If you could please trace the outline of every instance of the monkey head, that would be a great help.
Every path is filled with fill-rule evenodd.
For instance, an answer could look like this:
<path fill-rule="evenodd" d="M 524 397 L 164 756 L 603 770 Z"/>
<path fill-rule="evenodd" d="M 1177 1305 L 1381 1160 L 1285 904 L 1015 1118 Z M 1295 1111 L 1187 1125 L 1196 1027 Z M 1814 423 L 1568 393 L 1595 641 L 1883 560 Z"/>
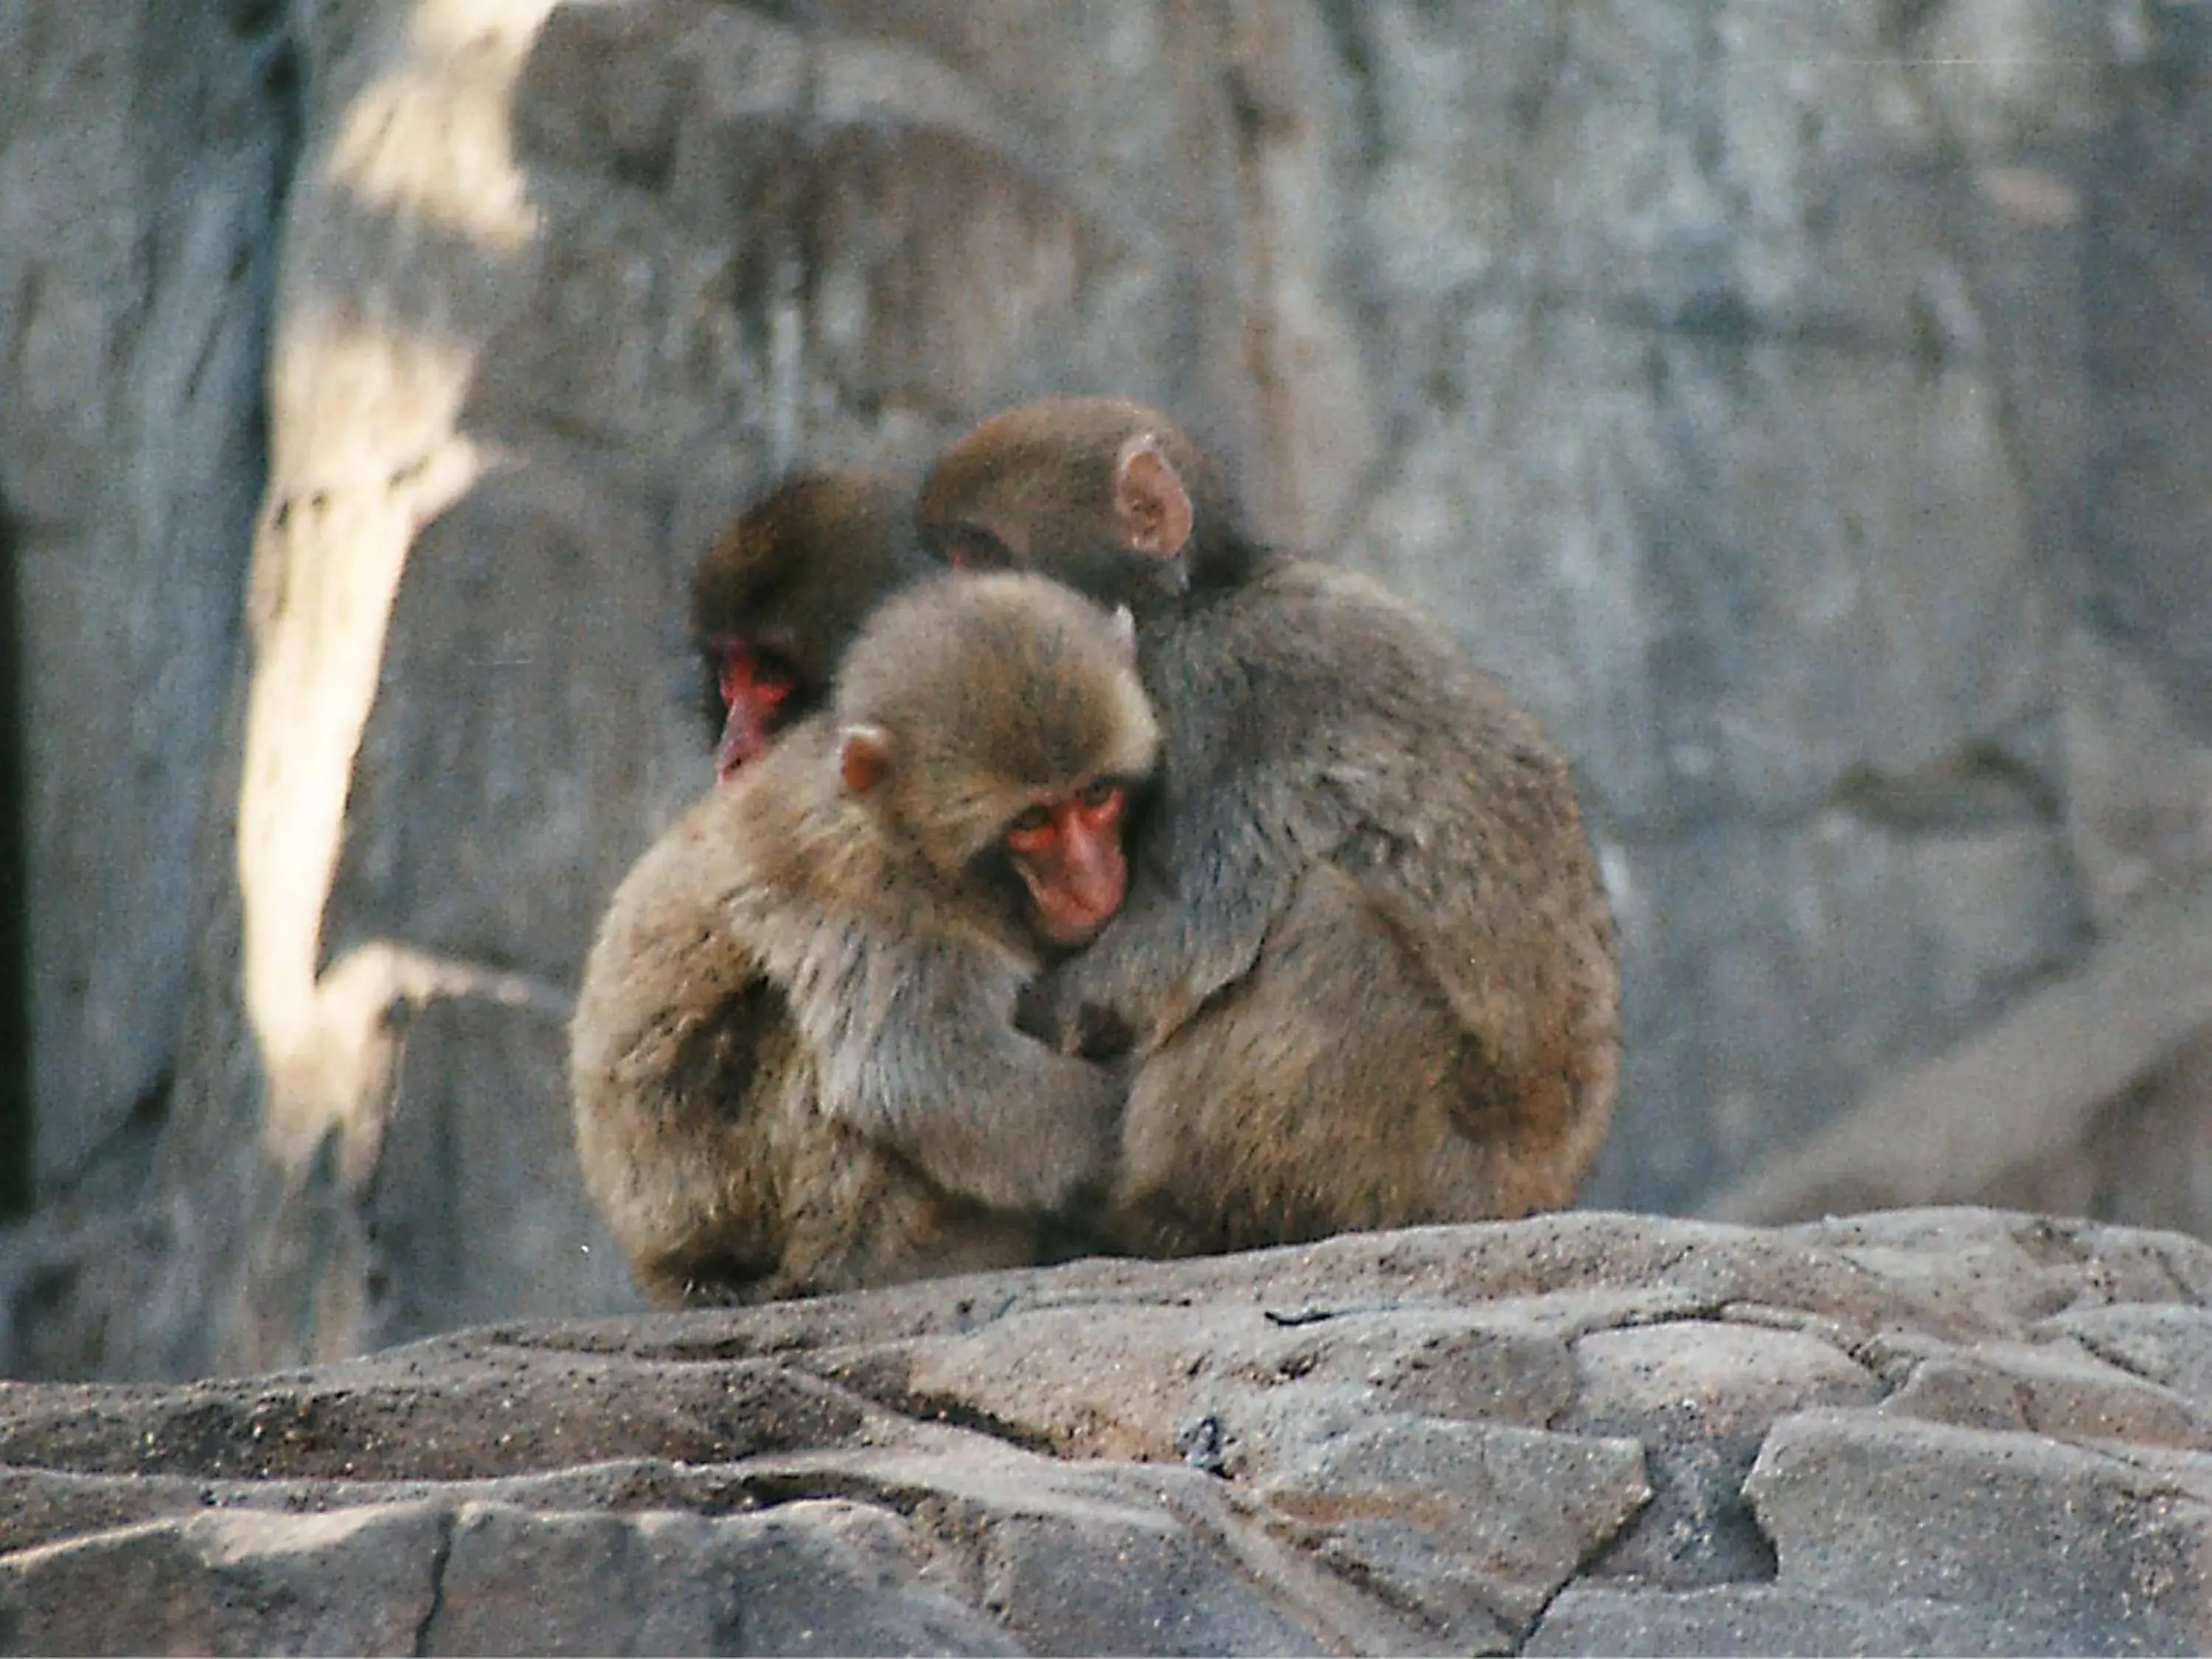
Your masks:
<path fill-rule="evenodd" d="M 897 481 L 863 469 L 840 468 L 795 472 L 744 511 L 699 562 L 691 581 L 691 626 L 704 672 L 703 706 L 715 738 L 718 775 L 725 779 L 762 752 L 783 726 L 826 704 L 836 663 L 868 613 L 888 592 L 932 568 L 914 531 L 907 491 Z"/>
<path fill-rule="evenodd" d="M 1069 949 L 1090 941 L 1121 906 L 1128 884 L 1121 830 L 1132 793 L 1151 775 L 1159 747 L 1155 720 L 1135 672 L 1133 633 L 1127 612 L 1110 613 L 1058 583 L 1027 574 L 950 574 L 906 590 L 881 607 L 860 633 L 839 673 L 834 698 L 842 785 L 865 802 L 885 832 L 912 848 L 938 879 L 958 890 L 993 896 L 1046 945 Z"/>
<path fill-rule="evenodd" d="M 1180 428 L 1158 410 L 1119 398 L 1046 398 L 1018 406 L 976 426 L 942 455 L 925 482 L 917 510 L 922 533 L 942 560 L 957 568 L 1023 568 L 1050 574 L 1104 603 L 1145 608 L 1179 596 L 1193 585 L 1235 580 L 1248 556 L 1225 488 L 1213 465 Z"/>

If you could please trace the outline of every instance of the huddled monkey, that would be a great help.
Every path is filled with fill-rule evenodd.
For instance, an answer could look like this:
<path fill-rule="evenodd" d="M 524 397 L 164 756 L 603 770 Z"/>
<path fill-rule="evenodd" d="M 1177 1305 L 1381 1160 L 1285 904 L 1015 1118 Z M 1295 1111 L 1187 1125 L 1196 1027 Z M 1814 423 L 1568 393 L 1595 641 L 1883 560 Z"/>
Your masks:
<path fill-rule="evenodd" d="M 691 627 L 704 674 L 702 704 L 716 747 L 717 774 L 725 779 L 765 751 L 779 731 L 824 705 L 837 660 L 871 611 L 892 591 L 936 568 L 914 532 L 911 488 L 884 474 L 854 466 L 806 470 L 790 476 L 735 518 L 696 565 L 690 586 Z"/>
<path fill-rule="evenodd" d="M 1238 1249 L 1389 1225 L 1512 1217 L 1568 1203 L 1604 1137 L 1617 1084 L 1619 984 L 1613 919 L 1565 763 L 1533 721 L 1438 630 L 1370 580 L 1262 548 L 1243 532 L 1214 465 L 1160 411 L 1115 398 L 1031 403 L 982 423 L 939 458 L 918 505 L 923 535 L 955 567 L 1036 570 L 1136 613 L 1141 673 L 1162 723 L 1160 790 L 1126 907 L 1086 949 L 1052 969 L 1024 1000 L 1024 1023 L 1068 1053 L 1128 1051 L 1134 1066 L 1107 1226 L 1122 1247 L 1152 1255 Z"/>
<path fill-rule="evenodd" d="M 938 575 L 900 590 L 862 625 L 836 672 L 827 707 L 786 726 L 649 848 L 616 891 L 588 957 L 569 1040 L 575 1133 L 586 1184 L 649 1297 L 665 1305 L 805 1294 L 1049 1258 L 1059 1212 L 1105 1187 L 1125 1085 L 1115 1070 L 1064 1054 L 1016 1029 L 1016 1000 L 1052 955 L 1087 944 L 1121 908 L 1127 886 L 1122 821 L 1156 763 L 1158 730 L 1135 671 L 1128 622 L 1042 577 Z"/>

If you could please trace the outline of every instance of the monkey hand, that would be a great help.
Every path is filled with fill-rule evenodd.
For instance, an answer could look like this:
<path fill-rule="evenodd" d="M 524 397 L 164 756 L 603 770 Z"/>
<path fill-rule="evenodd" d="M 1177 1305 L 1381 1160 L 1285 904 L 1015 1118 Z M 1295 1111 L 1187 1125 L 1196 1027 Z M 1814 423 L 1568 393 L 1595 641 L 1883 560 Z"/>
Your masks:
<path fill-rule="evenodd" d="M 998 1207 L 1068 1216 L 1098 1211 L 1113 1181 L 1120 1154 L 1122 1110 L 1128 1088 L 1121 1068 L 1054 1057 L 1049 1061 L 1056 1080 L 1048 1095 L 1029 1097 L 1019 1109 L 1001 1114 L 988 1133 L 988 1164 L 967 1168 L 964 1181 L 948 1183 Z"/>
<path fill-rule="evenodd" d="M 1135 1034 L 1129 1022 L 1110 1006 L 1091 1000 L 1072 971 L 1057 971 L 1046 974 L 1026 987 L 1017 1003 L 1016 1029 L 1062 1054 L 1097 1062 L 1109 1062 L 1127 1058 L 1135 1045 Z"/>

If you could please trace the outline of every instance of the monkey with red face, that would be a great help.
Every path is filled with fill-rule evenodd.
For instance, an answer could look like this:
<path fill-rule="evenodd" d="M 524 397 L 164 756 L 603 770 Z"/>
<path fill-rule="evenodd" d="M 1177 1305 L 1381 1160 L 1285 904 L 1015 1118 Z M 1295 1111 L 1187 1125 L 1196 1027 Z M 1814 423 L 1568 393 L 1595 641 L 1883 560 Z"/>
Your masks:
<path fill-rule="evenodd" d="M 1031 576 L 939 578 L 898 593 L 864 626 L 836 674 L 830 709 L 800 720 L 685 814 L 639 861 L 615 894 L 589 957 L 570 1036 L 574 1121 L 586 1182 L 648 1295 L 666 1305 L 809 1293 L 1044 1259 L 1056 1250 L 1056 1213 L 1106 1180 L 1124 1086 L 1116 1073 L 1041 1043 L 1015 1029 L 1016 999 L 1051 955 L 1093 939 L 1126 896 L 1123 816 L 1154 765 L 1157 728 L 1136 676 L 1127 625 L 1059 585 Z"/>
<path fill-rule="evenodd" d="M 1038 570 L 1137 611 L 1142 673 L 1163 724 L 1160 799 L 1128 903 L 1089 947 L 1050 971 L 1024 1000 L 1024 1023 L 1073 1053 L 1130 1049 L 1136 1065 L 1107 1226 L 1126 1247 L 1154 1255 L 1251 1247 L 1364 1228 L 1515 1216 L 1567 1203 L 1601 1145 L 1617 1085 L 1619 981 L 1611 913 L 1564 761 L 1527 715 L 1422 617 L 1370 580 L 1261 548 L 1243 533 L 1211 461 L 1159 411 L 1115 398 L 1066 398 L 1027 404 L 983 423 L 945 453 L 926 482 L 918 509 L 925 537 L 955 565 Z"/>
<path fill-rule="evenodd" d="M 861 468 L 840 466 L 795 472 L 749 507 L 723 532 L 694 569 L 690 605 L 693 636 L 704 672 L 702 706 L 716 744 L 717 775 L 725 778 L 764 753 L 779 732 L 824 705 L 836 662 L 870 612 L 890 593 L 935 568 L 914 532 L 910 489 L 887 475 Z"/>

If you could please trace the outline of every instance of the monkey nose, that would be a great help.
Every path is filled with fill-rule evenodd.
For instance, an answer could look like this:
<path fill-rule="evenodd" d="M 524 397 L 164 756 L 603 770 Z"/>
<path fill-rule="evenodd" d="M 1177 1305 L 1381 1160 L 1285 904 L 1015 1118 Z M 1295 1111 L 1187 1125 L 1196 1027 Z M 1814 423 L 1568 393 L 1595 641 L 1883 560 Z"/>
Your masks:
<path fill-rule="evenodd" d="M 726 781 L 766 750 L 769 740 L 766 724 L 745 702 L 738 702 L 731 707 L 716 751 L 717 781 Z"/>

